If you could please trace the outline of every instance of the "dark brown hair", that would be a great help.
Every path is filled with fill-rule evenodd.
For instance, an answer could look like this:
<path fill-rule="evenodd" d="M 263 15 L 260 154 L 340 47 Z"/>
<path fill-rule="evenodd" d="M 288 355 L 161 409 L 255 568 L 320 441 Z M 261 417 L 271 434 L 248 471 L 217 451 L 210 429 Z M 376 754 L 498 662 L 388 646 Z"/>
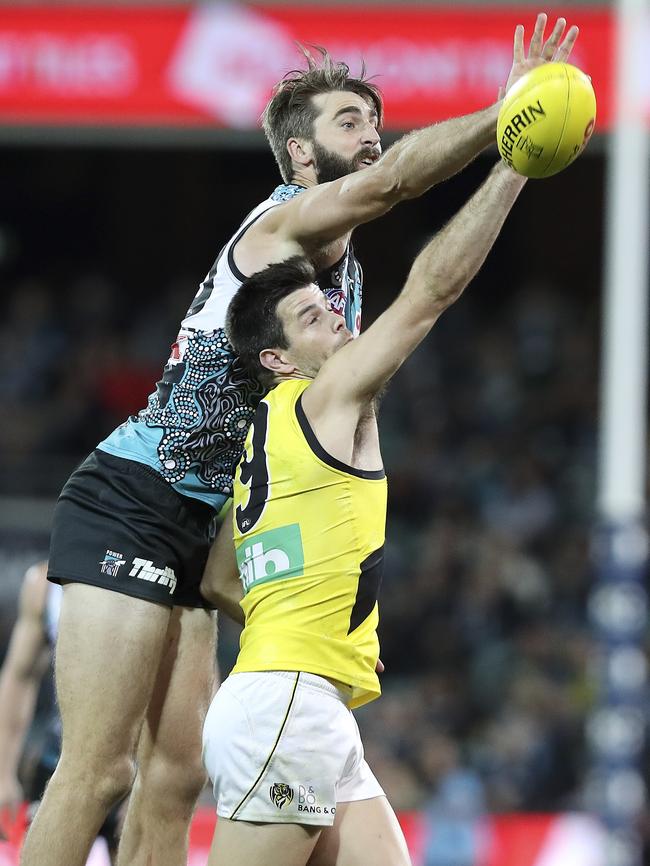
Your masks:
<path fill-rule="evenodd" d="M 273 384 L 273 373 L 260 363 L 259 355 L 262 350 L 268 348 L 287 348 L 288 344 L 277 311 L 278 303 L 290 294 L 315 282 L 316 276 L 313 266 L 306 258 L 295 256 L 285 261 L 273 264 L 246 279 L 233 297 L 228 308 L 226 320 L 226 334 L 240 360 L 249 372 L 263 385 L 269 387 Z"/>
<path fill-rule="evenodd" d="M 366 79 L 365 63 L 358 78 L 350 76 L 349 66 L 344 62 L 334 62 L 325 48 L 317 46 L 310 47 L 321 55 L 316 60 L 311 51 L 303 46 L 299 46 L 307 60 L 308 66 L 307 70 L 295 70 L 288 72 L 276 86 L 272 97 L 262 114 L 262 125 L 285 183 L 289 183 L 292 177 L 292 161 L 287 149 L 287 140 L 293 137 L 307 139 L 313 138 L 313 125 L 318 113 L 311 97 L 334 91 L 349 91 L 357 94 L 376 110 L 379 129 L 383 118 L 383 101 L 381 93 L 377 87 Z"/>

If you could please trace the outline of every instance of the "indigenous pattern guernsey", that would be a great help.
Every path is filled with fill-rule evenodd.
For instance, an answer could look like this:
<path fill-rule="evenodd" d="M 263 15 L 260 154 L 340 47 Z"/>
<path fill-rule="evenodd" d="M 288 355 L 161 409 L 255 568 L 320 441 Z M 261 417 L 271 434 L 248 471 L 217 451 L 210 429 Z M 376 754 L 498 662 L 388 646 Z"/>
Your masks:
<path fill-rule="evenodd" d="M 298 185 L 281 185 L 246 217 L 238 231 L 225 246 L 202 284 L 184 320 L 161 379 L 149 398 L 147 408 L 130 418 L 99 444 L 99 448 L 114 455 L 143 463 L 152 467 L 181 494 L 203 500 L 218 510 L 232 493 L 232 473 L 241 453 L 249 425 L 262 393 L 258 384 L 247 375 L 233 353 L 224 331 L 226 312 L 230 301 L 244 279 L 234 263 L 233 248 L 251 224 L 271 208 L 280 205 L 304 190 Z M 357 336 L 360 326 L 362 291 L 362 272 L 349 244 L 343 258 L 332 268 L 318 275 L 318 283 L 330 299 L 335 310 L 345 317 L 348 328 Z"/>
<path fill-rule="evenodd" d="M 233 672 L 276 670 L 304 671 L 333 679 L 352 687 L 352 707 L 368 702 L 381 694 L 375 667 L 379 652 L 377 635 L 378 613 L 377 598 L 382 574 L 386 513 L 387 487 L 384 471 L 366 472 L 350 468 L 328 455 L 319 445 L 302 410 L 301 395 L 310 384 L 308 380 L 290 380 L 277 385 L 258 406 L 235 477 L 233 505 L 234 537 L 238 563 L 245 594 L 242 605 L 246 617 L 239 656 Z"/>

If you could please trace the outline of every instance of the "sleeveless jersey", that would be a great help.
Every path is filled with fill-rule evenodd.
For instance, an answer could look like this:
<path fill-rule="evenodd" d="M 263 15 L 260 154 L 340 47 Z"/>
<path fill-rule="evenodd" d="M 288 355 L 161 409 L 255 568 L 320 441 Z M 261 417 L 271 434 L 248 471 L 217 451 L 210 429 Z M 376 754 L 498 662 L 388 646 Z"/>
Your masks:
<path fill-rule="evenodd" d="M 224 328 L 228 304 L 245 278 L 234 264 L 233 248 L 251 224 L 271 208 L 288 201 L 305 189 L 294 184 L 278 186 L 273 194 L 249 213 L 236 233 L 224 247 L 201 285 L 183 321 L 161 379 L 149 398 L 147 407 L 121 425 L 97 446 L 114 455 L 146 464 L 158 471 L 180 494 L 197 498 L 220 510 L 226 499 L 232 495 L 232 474 L 241 454 L 247 431 L 263 390 L 246 372 L 235 356 L 225 334 Z M 359 334 L 362 302 L 362 271 L 349 243 L 345 254 L 336 265 L 318 275 L 318 283 L 331 301 L 334 309 L 345 317 L 347 326 L 355 335 Z"/>
<path fill-rule="evenodd" d="M 383 566 L 387 489 L 384 471 L 368 472 L 350 468 L 326 453 L 315 438 L 301 406 L 301 396 L 311 381 L 293 380 L 280 383 L 260 402 L 247 438 L 245 451 L 234 478 L 233 519 L 236 555 L 245 594 L 241 604 L 246 616 L 238 659 L 233 671 L 295 670 L 317 674 L 352 686 L 352 708 L 378 697 L 381 691 L 375 669 L 379 652 L 377 599 Z"/>

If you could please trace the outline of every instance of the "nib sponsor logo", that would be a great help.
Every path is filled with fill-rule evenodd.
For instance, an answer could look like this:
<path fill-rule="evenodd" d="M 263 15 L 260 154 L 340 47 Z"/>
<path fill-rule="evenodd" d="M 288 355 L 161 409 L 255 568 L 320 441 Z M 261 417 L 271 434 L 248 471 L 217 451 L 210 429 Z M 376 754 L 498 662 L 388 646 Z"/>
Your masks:
<path fill-rule="evenodd" d="M 247 538 L 236 550 L 236 555 L 243 587 L 246 593 L 254 586 L 268 581 L 300 576 L 304 573 L 304 555 L 299 524 L 292 524 Z"/>
<path fill-rule="evenodd" d="M 231 126 L 242 128 L 257 127 L 258 119 L 273 86 L 286 70 L 296 66 L 296 50 L 292 35 L 281 25 L 264 16 L 262 12 L 238 5 L 204 4 L 198 6 L 192 13 L 173 56 L 168 73 L 169 86 L 176 99 L 200 108 Z"/>
<path fill-rule="evenodd" d="M 154 567 L 152 561 L 139 558 L 133 558 L 133 566 L 129 574 L 130 577 L 134 577 L 151 582 L 156 582 L 164 586 L 168 586 L 170 595 L 174 593 L 177 584 L 177 580 L 174 571 L 170 567 L 160 568 Z"/>

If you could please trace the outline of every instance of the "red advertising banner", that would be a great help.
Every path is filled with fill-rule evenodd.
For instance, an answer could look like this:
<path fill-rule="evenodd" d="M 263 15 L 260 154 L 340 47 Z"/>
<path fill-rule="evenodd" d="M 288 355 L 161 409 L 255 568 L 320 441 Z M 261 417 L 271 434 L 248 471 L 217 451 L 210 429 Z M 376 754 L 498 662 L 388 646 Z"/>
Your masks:
<path fill-rule="evenodd" d="M 344 59 L 358 72 L 361 57 L 385 95 L 387 128 L 408 129 L 481 108 L 494 101 L 511 65 L 514 26 L 522 22 L 530 36 L 535 14 L 527 9 L 389 7 L 355 5 L 346 7 L 252 6 L 216 3 L 190 7 L 34 7 L 0 7 L 0 125 L 130 125 L 254 129 L 274 84 L 287 70 L 302 66 L 295 41 L 326 46 L 336 59 Z M 607 129 L 611 114 L 613 20 L 609 10 L 581 8 L 563 14 L 582 29 L 572 60 L 592 77 L 598 100 L 598 131 Z"/>
<path fill-rule="evenodd" d="M 449 863 L 452 856 L 464 855 L 463 862 L 477 866 L 606 866 L 603 832 L 596 819 L 584 814 L 572 813 L 540 815 L 514 814 L 469 819 L 451 815 L 446 822 L 442 816 L 430 820 L 422 811 L 398 814 L 414 866 L 422 866 L 426 863 Z M 206 866 L 216 819 L 213 808 L 201 807 L 196 811 L 191 828 L 187 866 Z M 20 838 L 7 842 L 0 841 L 0 866 L 18 866 Z M 111 866 L 105 839 L 98 839 L 85 866 Z"/>

